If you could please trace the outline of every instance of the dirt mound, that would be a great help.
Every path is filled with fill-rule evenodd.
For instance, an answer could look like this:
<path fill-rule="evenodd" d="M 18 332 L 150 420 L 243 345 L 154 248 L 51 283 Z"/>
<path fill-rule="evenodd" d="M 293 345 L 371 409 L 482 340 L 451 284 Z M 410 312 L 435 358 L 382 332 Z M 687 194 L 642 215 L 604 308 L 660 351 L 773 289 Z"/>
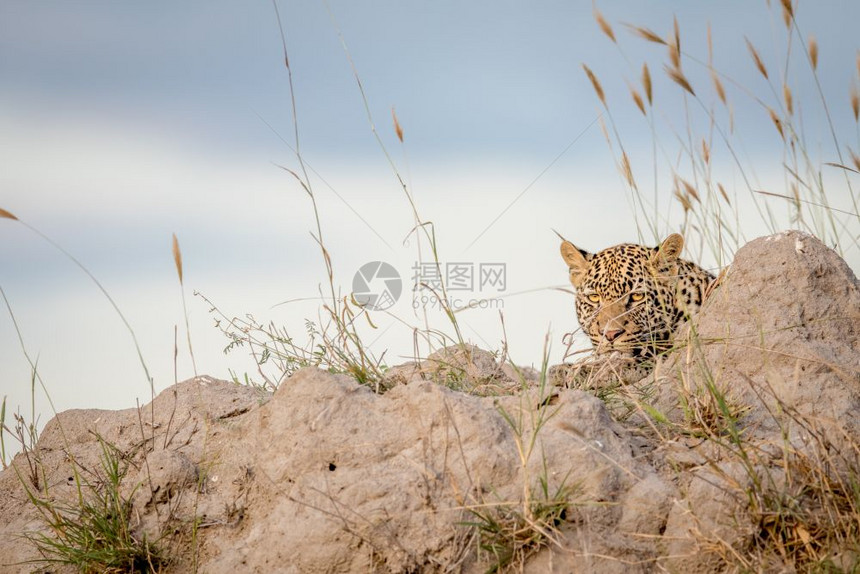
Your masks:
<path fill-rule="evenodd" d="M 0 473 L 0 571 L 29 572 L 38 553 L 22 532 L 50 532 L 24 486 L 38 499 L 71 504 L 107 487 L 102 462 L 109 452 L 127 468 L 121 486 L 135 539 L 157 540 L 168 559 L 161 571 L 172 572 L 483 572 L 498 564 L 520 565 L 527 572 L 623 572 L 733 570 L 741 564 L 731 556 L 767 556 L 772 524 L 763 519 L 768 493 L 794 493 L 795 520 L 785 531 L 837 565 L 852 564 L 849 546 L 811 540 L 822 534 L 797 518 L 808 505 L 795 464 L 828 466 L 816 479 L 832 489 L 855 470 L 860 400 L 860 286 L 843 261 L 812 237 L 792 232 L 758 240 L 743 248 L 679 349 L 660 363 L 653 374 L 612 397 L 541 384 L 540 373 L 516 368 L 475 347 L 445 349 L 427 360 L 390 369 L 381 395 L 345 376 L 306 368 L 284 381 L 274 395 L 202 376 L 175 386 L 138 411 L 67 411 L 48 423 L 35 450 L 16 456 L 13 467 Z M 772 563 L 799 565 L 806 554 L 778 556 Z M 606 405 L 626 400 L 625 418 Z"/>
<path fill-rule="evenodd" d="M 754 240 L 741 249 L 695 323 L 686 327 L 681 338 L 687 345 L 659 364 L 653 379 L 658 394 L 653 406 L 669 419 L 694 431 L 698 436 L 686 445 L 699 444 L 683 455 L 687 460 L 693 452 L 695 464 L 676 481 L 687 497 L 677 501 L 670 513 L 666 533 L 668 554 L 678 557 L 669 562 L 679 570 L 715 569 L 720 552 L 707 552 L 709 545 L 723 551 L 775 551 L 767 543 L 768 537 L 781 536 L 787 546 L 800 545 L 833 569 L 860 567 L 860 559 L 841 556 L 847 550 L 858 552 L 857 532 L 840 518 L 830 523 L 816 513 L 839 514 L 838 506 L 847 504 L 846 522 L 858 519 L 852 493 L 860 472 L 860 284 L 844 260 L 814 237 L 800 232 L 787 232 Z M 837 540 L 814 541 L 809 524 L 830 532 Z M 766 559 L 785 568 L 795 566 L 789 556 L 771 556 Z"/>
<path fill-rule="evenodd" d="M 860 429 L 860 403 L 858 371 L 860 367 L 860 289 L 852 271 L 838 255 L 811 236 L 797 231 L 757 239 L 743 247 L 694 326 L 696 341 L 683 353 L 675 353 L 661 366 L 672 378 L 695 383 L 707 368 L 709 381 L 730 391 L 733 400 L 748 407 L 743 424 L 763 435 L 774 432 L 778 420 L 769 415 L 779 407 L 794 410 L 803 416 L 833 423 L 840 421 L 853 437 Z M 665 403 L 672 403 L 673 384 L 663 385 Z"/>

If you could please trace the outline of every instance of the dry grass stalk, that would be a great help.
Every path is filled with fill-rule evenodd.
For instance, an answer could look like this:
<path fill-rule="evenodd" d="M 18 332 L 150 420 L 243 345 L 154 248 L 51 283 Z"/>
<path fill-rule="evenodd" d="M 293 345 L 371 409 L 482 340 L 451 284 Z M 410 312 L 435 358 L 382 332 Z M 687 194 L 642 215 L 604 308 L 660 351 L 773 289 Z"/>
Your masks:
<path fill-rule="evenodd" d="M 712 68 L 713 66 L 713 54 L 712 33 L 710 23 L 708 21 L 706 33 L 708 50 L 708 66 Z"/>
<path fill-rule="evenodd" d="M 172 251 L 178 275 L 180 283 L 181 285 L 183 282 L 183 273 L 182 258 L 180 249 L 176 235 L 174 232 L 172 239 Z"/>
<path fill-rule="evenodd" d="M 643 100 L 640 94 L 632 87 L 630 88 L 631 95 L 636 105 L 642 113 L 643 115 L 647 115 L 645 109 Z"/>
<path fill-rule="evenodd" d="M 790 28 L 793 15 L 793 8 L 791 0 L 781 0 L 783 11 L 783 17 L 786 27 L 786 28 Z"/>
<path fill-rule="evenodd" d="M 5 218 L 14 220 L 18 220 L 18 218 L 8 211 L 2 208 L 0 208 L 0 218 Z"/>
<path fill-rule="evenodd" d="M 731 203 L 727 194 L 722 184 L 718 182 L 717 186 L 720 193 L 723 198 L 726 202 L 727 204 L 731 205 Z"/>
<path fill-rule="evenodd" d="M 401 143 L 404 141 L 403 132 L 396 115 L 395 109 L 392 105 L 392 117 L 395 131 L 397 136 Z"/>
<path fill-rule="evenodd" d="M 674 191 L 674 195 L 679 201 L 682 205 L 685 213 L 691 211 L 692 205 L 688 198 L 678 190 L 677 186 Z"/>
<path fill-rule="evenodd" d="M 674 69 L 680 69 L 680 53 L 675 43 L 673 42 L 668 45 L 669 56 L 671 64 Z"/>
<path fill-rule="evenodd" d="M 727 101 L 725 91 L 723 85 L 716 72 L 713 66 L 713 54 L 712 33 L 710 23 L 708 23 L 707 30 L 708 60 L 708 66 L 712 80 L 719 98 L 723 103 L 723 104 L 727 106 Z"/>
<path fill-rule="evenodd" d="M 685 190 L 686 194 L 694 199 L 698 202 L 701 202 L 698 194 L 693 185 L 682 178 L 679 178 Z"/>
<path fill-rule="evenodd" d="M 707 141 L 703 138 L 701 143 L 702 149 L 702 156 L 705 164 L 710 164 L 710 150 Z"/>
<path fill-rule="evenodd" d="M 794 201 L 794 206 L 797 211 L 800 211 L 801 205 L 801 201 L 799 191 L 799 187 L 796 182 L 791 182 L 791 189 Z"/>
<path fill-rule="evenodd" d="M 673 24 L 673 38 L 669 46 L 669 52 L 673 67 L 680 70 L 681 64 L 680 60 L 681 50 L 680 35 L 678 22 L 675 16 Z"/>
<path fill-rule="evenodd" d="M 860 171 L 860 156 L 858 156 L 849 146 L 848 150 L 854 164 L 857 170 Z"/>
<path fill-rule="evenodd" d="M 815 37 L 810 35 L 808 41 L 808 46 L 809 56 L 813 71 L 817 71 L 818 57 L 818 45 Z"/>
<path fill-rule="evenodd" d="M 771 118 L 771 119 L 783 140 L 785 139 L 784 131 L 782 126 L 782 122 L 774 110 L 769 107 L 767 109 Z"/>
<path fill-rule="evenodd" d="M 636 35 L 648 41 L 666 46 L 666 42 L 658 35 L 651 30 L 647 28 L 628 24 L 627 27 Z"/>
<path fill-rule="evenodd" d="M 856 85 L 853 85 L 851 92 L 851 105 L 854 117 L 856 123 L 860 118 L 860 94 Z"/>
<path fill-rule="evenodd" d="M 748 49 L 750 53 L 759 72 L 763 75 L 765 79 L 768 79 L 768 73 L 766 68 L 764 64 L 757 51 L 750 41 L 745 37 L 745 41 Z"/>
<path fill-rule="evenodd" d="M 692 95 L 695 96 L 695 93 L 692 88 L 690 84 L 684 75 L 680 70 L 664 66 L 666 72 L 672 80 Z"/>
<path fill-rule="evenodd" d="M 789 115 L 793 115 L 793 100 L 792 93 L 790 89 L 787 84 L 783 84 L 783 92 L 786 108 Z"/>
<path fill-rule="evenodd" d="M 601 116 L 598 123 L 602 133 L 607 143 L 611 146 L 611 141 L 607 127 L 605 122 Z"/>
<path fill-rule="evenodd" d="M 595 5 L 593 9 L 593 15 L 598 25 L 605 35 L 609 37 L 613 42 L 613 43 L 617 43 L 616 36 L 615 38 L 614 32 L 609 24 Z"/>
<path fill-rule="evenodd" d="M 622 172 L 629 185 L 634 189 L 638 189 L 637 188 L 630 164 L 629 159 L 625 151 L 622 151 L 621 164 Z"/>
<path fill-rule="evenodd" d="M 649 69 L 647 63 L 643 64 L 642 77 L 642 85 L 649 103 L 649 106 L 653 104 L 652 82 Z"/>
<path fill-rule="evenodd" d="M 674 40 L 679 53 L 681 52 L 680 32 L 677 17 L 673 15 L 673 24 Z"/>
<path fill-rule="evenodd" d="M 719 78 L 714 70 L 712 68 L 711 73 L 711 77 L 716 91 L 718 96 L 725 106 L 727 104 L 727 100 L 724 88 Z"/>
<path fill-rule="evenodd" d="M 586 65 L 582 64 L 583 68 L 591 82 L 596 93 L 605 108 L 606 104 L 604 92 L 600 83 L 590 68 Z"/>

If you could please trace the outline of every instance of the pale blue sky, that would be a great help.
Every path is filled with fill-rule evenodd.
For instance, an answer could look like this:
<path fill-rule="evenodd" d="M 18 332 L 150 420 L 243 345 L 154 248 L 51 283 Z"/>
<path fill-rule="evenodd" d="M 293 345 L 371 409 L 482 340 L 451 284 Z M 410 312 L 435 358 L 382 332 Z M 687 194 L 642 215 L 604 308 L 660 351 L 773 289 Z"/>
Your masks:
<path fill-rule="evenodd" d="M 414 243 L 402 243 L 412 225 L 408 204 L 371 132 L 350 66 L 338 39 L 338 26 L 359 72 L 379 132 L 414 193 L 422 216 L 435 222 L 444 261 L 502 261 L 508 265 L 509 292 L 545 288 L 537 293 L 506 298 L 504 310 L 512 354 L 521 363 L 538 362 L 545 332 L 551 328 L 555 360 L 560 358 L 561 335 L 576 326 L 571 297 L 550 289 L 567 281 L 552 227 L 590 250 L 638 238 L 626 191 L 596 120 L 602 109 L 580 66 L 584 61 L 599 75 L 638 179 L 653 194 L 651 130 L 631 101 L 626 83 L 637 84 L 642 61 L 650 64 L 660 105 L 656 125 L 666 160 L 679 152 L 667 125 L 683 130 L 685 118 L 707 131 L 701 114 L 661 72 L 666 50 L 632 37 L 620 22 L 644 25 L 666 36 L 678 16 L 685 54 L 707 60 L 706 25 L 712 23 L 716 67 L 778 109 L 779 101 L 752 65 L 743 37 L 751 39 L 777 78 L 787 63 L 796 100 L 803 103 L 803 128 L 817 162 L 837 161 L 812 78 L 796 43 L 788 60 L 780 10 L 763 1 L 703 2 L 606 2 L 599 5 L 620 39 L 620 50 L 598 31 L 590 2 L 329 2 L 306 0 L 279 3 L 293 71 L 304 159 L 338 192 L 313 179 L 339 284 L 348 292 L 353 272 L 367 260 L 389 260 L 407 277 L 415 257 Z M 194 290 L 204 292 L 232 316 L 250 312 L 302 331 L 303 319 L 316 317 L 313 304 L 271 307 L 284 300 L 314 296 L 325 274 L 309 232 L 314 225 L 307 196 L 274 162 L 296 168 L 296 159 L 266 124 L 292 143 L 293 127 L 280 36 L 271 2 L 59 2 L 4 0 L 0 7 L 0 205 L 50 236 L 75 255 L 106 285 L 135 328 L 159 390 L 173 382 L 173 326 L 184 323 L 170 251 L 170 233 L 178 234 L 186 261 L 186 290 L 199 371 L 222 377 L 251 369 L 239 355 L 222 356 L 222 341 Z M 107 303 L 81 272 L 24 227 L 0 220 L 0 280 L 58 408 L 130 406 L 149 395 L 130 340 Z M 860 2 L 801 2 L 797 10 L 803 39 L 814 33 L 820 45 L 819 75 L 841 141 L 860 147 L 847 96 L 856 82 L 857 31 L 844 23 L 860 21 Z M 733 108 L 737 152 L 758 187 L 785 192 L 778 136 L 760 106 L 726 81 Z M 27 402 L 30 375 L 7 314 L 0 314 L 0 394 L 9 395 L 10 409 Z M 714 166 L 739 204 L 739 226 L 748 239 L 764 233 L 729 155 L 715 151 Z M 501 338 L 497 310 L 463 314 L 467 337 L 481 346 L 497 347 Z M 393 326 L 377 343 L 393 364 L 412 351 L 409 329 Z M 715 101 L 706 70 L 685 55 L 684 68 L 704 102 Z M 681 212 L 662 178 L 664 231 L 679 227 Z M 852 210 L 844 182 L 834 181 L 830 200 L 842 209 Z M 399 145 L 390 124 L 393 105 L 405 131 L 405 146 Z M 773 201 L 779 227 L 790 227 L 783 202 Z M 857 241 L 858 219 L 844 216 L 845 233 Z M 180 380 L 193 374 L 184 351 L 178 365 Z M 845 254 L 856 270 L 860 255 L 848 244 Z M 405 299 L 397 316 L 415 321 Z M 717 105 L 717 116 L 727 129 L 729 115 Z M 704 249 L 704 263 L 714 267 L 718 261 Z M 381 332 L 395 321 L 380 316 Z M 489 224 L 520 197 L 494 225 Z"/>

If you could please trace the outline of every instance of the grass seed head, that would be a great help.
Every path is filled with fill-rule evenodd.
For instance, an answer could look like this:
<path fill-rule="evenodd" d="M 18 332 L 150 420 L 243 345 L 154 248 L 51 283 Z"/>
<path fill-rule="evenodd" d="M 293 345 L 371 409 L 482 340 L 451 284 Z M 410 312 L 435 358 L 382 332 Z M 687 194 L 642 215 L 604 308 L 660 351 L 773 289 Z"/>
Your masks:
<path fill-rule="evenodd" d="M 817 71 L 818 57 L 818 45 L 816 40 L 814 36 L 810 35 L 808 41 L 808 46 L 809 56 L 813 71 Z"/>
<path fill-rule="evenodd" d="M 636 105 L 642 113 L 643 115 L 647 115 L 641 95 L 632 87 L 630 87 L 631 95 Z"/>
<path fill-rule="evenodd" d="M 708 21 L 706 36 L 707 34 L 708 57 L 708 63 L 709 67 L 713 67 L 713 54 L 712 33 L 710 23 Z"/>
<path fill-rule="evenodd" d="M 595 3 L 593 10 L 593 15 L 598 25 L 605 35 L 611 39 L 613 43 L 617 43 L 617 41 L 613 30 L 609 24 L 605 19 L 601 13 L 597 8 Z"/>
<path fill-rule="evenodd" d="M 605 122 L 601 116 L 598 122 L 599 126 L 604 137 L 607 142 L 611 145 L 611 141 L 607 127 Z"/>
<path fill-rule="evenodd" d="M 692 205 L 688 198 L 676 187 L 674 191 L 674 195 L 679 201 L 681 203 L 685 213 L 690 211 L 692 209 Z"/>
<path fill-rule="evenodd" d="M 642 85 L 649 103 L 649 105 L 653 105 L 652 83 L 650 73 L 648 68 L 647 63 L 643 63 L 642 76 Z"/>
<path fill-rule="evenodd" d="M 791 0 L 781 0 L 783 11 L 783 17 L 786 27 L 786 28 L 790 28 L 793 15 L 793 8 Z"/>
<path fill-rule="evenodd" d="M 183 282 L 183 273 L 182 258 L 180 249 L 176 235 L 174 232 L 172 239 L 172 251 L 178 275 L 181 285 Z"/>
<path fill-rule="evenodd" d="M 769 107 L 767 109 L 769 113 L 771 119 L 783 140 L 785 139 L 785 136 L 782 124 L 782 122 L 774 110 Z"/>
<path fill-rule="evenodd" d="M 716 91 L 718 96 L 725 106 L 727 104 L 727 100 L 724 88 L 716 72 L 712 68 L 711 73 L 711 77 Z"/>
<path fill-rule="evenodd" d="M 784 83 L 783 88 L 783 92 L 786 108 L 789 115 L 793 115 L 793 100 L 792 93 L 788 85 Z"/>
<path fill-rule="evenodd" d="M 680 69 L 680 53 L 675 43 L 673 42 L 668 44 L 669 57 L 671 64 L 674 69 Z"/>
<path fill-rule="evenodd" d="M 858 156 L 849 146 L 848 150 L 850 155 L 851 155 L 852 161 L 857 170 L 860 171 L 860 156 Z"/>
<path fill-rule="evenodd" d="M 651 30 L 645 27 L 636 26 L 627 24 L 627 27 L 636 35 L 650 42 L 657 43 L 657 44 L 666 45 L 666 41 L 654 32 Z"/>
<path fill-rule="evenodd" d="M 0 218 L 5 218 L 18 221 L 18 218 L 8 211 L 2 208 L 0 208 Z"/>
<path fill-rule="evenodd" d="M 664 66 L 666 72 L 672 80 L 693 96 L 695 96 L 695 93 L 685 75 L 678 69 Z"/>
<path fill-rule="evenodd" d="M 693 185 L 688 182 L 682 178 L 679 178 L 685 190 L 686 194 L 694 199 L 698 202 L 700 202 L 700 198 L 698 194 Z"/>
<path fill-rule="evenodd" d="M 590 68 L 586 65 L 582 63 L 582 66 L 592 84 L 595 91 L 602 104 L 606 107 L 605 95 L 602 87 L 599 81 L 594 74 Z"/>
<path fill-rule="evenodd" d="M 676 69 L 680 69 L 681 65 L 680 59 L 681 53 L 681 47 L 679 27 L 677 17 L 674 17 L 673 22 L 673 37 L 669 47 L 670 57 L 673 65 Z"/>
<path fill-rule="evenodd" d="M 745 41 L 748 49 L 750 53 L 759 72 L 763 75 L 765 79 L 768 79 L 768 73 L 766 68 L 764 64 L 757 51 L 751 42 L 745 37 Z"/>
<path fill-rule="evenodd" d="M 720 193 L 723 198 L 726 202 L 727 204 L 731 205 L 731 203 L 727 194 L 722 184 L 718 182 L 717 186 Z"/>
<path fill-rule="evenodd" d="M 856 123 L 860 118 L 860 94 L 856 85 L 853 85 L 851 92 L 851 105 L 854 117 Z"/>
<path fill-rule="evenodd" d="M 632 189 L 636 189 L 637 188 L 630 164 L 627 154 L 623 150 L 621 160 L 621 166 L 622 172 L 626 180 Z"/>
<path fill-rule="evenodd" d="M 394 127 L 397 136 L 401 143 L 404 141 L 403 132 L 395 112 L 395 109 L 392 105 L 392 115 Z"/>

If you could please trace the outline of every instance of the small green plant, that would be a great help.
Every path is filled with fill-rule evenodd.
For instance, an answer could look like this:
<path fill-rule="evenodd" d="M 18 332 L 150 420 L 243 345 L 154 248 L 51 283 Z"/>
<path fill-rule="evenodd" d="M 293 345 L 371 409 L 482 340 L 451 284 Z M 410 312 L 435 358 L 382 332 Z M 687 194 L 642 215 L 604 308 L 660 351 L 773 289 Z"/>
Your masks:
<path fill-rule="evenodd" d="M 537 491 L 531 498 L 520 503 L 501 503 L 484 505 L 468 509 L 474 520 L 463 523 L 476 529 L 480 548 L 488 553 L 492 558 L 492 563 L 487 573 L 500 572 L 511 566 L 521 566 L 532 554 L 553 541 L 560 525 L 564 521 L 574 489 L 564 484 L 550 492 L 545 474 L 539 478 L 537 488 L 530 488 L 531 493 Z"/>
<path fill-rule="evenodd" d="M 549 340 L 548 335 L 545 344 L 536 398 L 528 389 L 530 385 L 518 370 L 523 391 L 520 395 L 521 405 L 513 414 L 498 406 L 499 412 L 512 431 L 523 478 L 523 489 L 520 501 L 511 502 L 481 503 L 467 509 L 474 519 L 465 523 L 477 531 L 480 548 L 490 554 L 493 562 L 487 572 L 499 572 L 515 566 L 522 567 L 528 557 L 547 545 L 555 543 L 558 530 L 578 489 L 568 484 L 565 477 L 554 490 L 550 487 L 549 474 L 544 457 L 540 474 L 534 482 L 529 475 L 529 462 L 538 446 L 538 437 L 545 424 L 558 411 L 551 406 L 550 386 L 548 382 Z"/>
<path fill-rule="evenodd" d="M 702 386 L 691 388 L 684 386 L 679 388 L 679 398 L 685 419 L 683 427 L 685 432 L 693 436 L 708 436 L 715 437 L 728 435 L 734 439 L 736 434 L 740 434 L 739 418 L 749 408 L 732 399 L 730 395 L 719 388 L 713 381 L 709 380 Z"/>
<path fill-rule="evenodd" d="M 29 423 L 20 412 L 15 412 L 12 416 L 14 423 L 11 428 L 6 425 L 6 398 L 4 397 L 0 414 L 0 460 L 4 469 L 8 466 L 6 460 L 5 436 L 8 434 L 18 445 L 27 465 L 27 479 L 32 486 L 38 489 L 42 483 L 41 470 L 37 463 L 35 451 L 38 440 L 38 417 L 35 412 L 35 388 L 38 375 L 37 368 L 34 362 L 31 374 L 31 415 Z M 0 287 L 0 295 L 5 296 Z"/>
<path fill-rule="evenodd" d="M 695 357 L 697 368 L 695 373 L 686 373 L 682 370 L 678 370 L 678 399 L 684 415 L 684 424 L 679 427 L 682 432 L 694 436 L 708 437 L 717 441 L 728 440 L 737 447 L 742 448 L 742 428 L 739 422 L 741 416 L 751 408 L 740 402 L 719 385 L 706 359 L 703 349 L 703 343 L 698 334 L 695 325 L 691 325 L 688 332 L 686 349 Z"/>
<path fill-rule="evenodd" d="M 37 363 L 28 352 L 10 303 L 1 286 L 0 293 L 13 324 L 23 353 L 31 368 L 31 417 L 29 423 L 19 412 L 14 415 L 14 430 L 7 427 L 5 413 L 5 399 L 0 414 L 0 444 L 5 468 L 5 433 L 13 436 L 21 446 L 26 473 L 16 464 L 11 464 L 29 500 L 42 517 L 48 532 L 28 532 L 23 535 L 43 557 L 37 563 L 72 565 L 82 572 L 156 572 L 167 560 L 157 545 L 133 533 L 130 502 L 121 494 L 120 485 L 127 468 L 119 452 L 99 437 L 101 448 L 100 469 L 91 470 L 82 468 L 71 454 L 61 419 L 55 419 L 71 465 L 72 479 L 76 487 L 76 498 L 71 502 L 61 501 L 50 492 L 45 467 L 38 452 L 38 419 L 35 412 L 35 388 L 38 381 L 55 416 L 57 411 L 37 368 Z M 80 261 L 44 234 L 0 207 L 0 218 L 20 223 L 44 239 L 82 270 L 96 285 L 122 320 L 132 339 L 153 397 L 155 393 L 153 383 L 133 329 L 107 290 Z M 177 267 L 181 275 L 181 261 L 177 259 Z M 178 257 L 178 245 L 174 253 Z M 95 478 L 87 480 L 84 475 Z"/>
<path fill-rule="evenodd" d="M 341 314 L 336 322 L 332 317 L 331 307 L 323 305 L 323 311 L 329 317 L 321 317 L 319 324 L 308 320 L 305 325 L 304 343 L 299 344 L 296 336 L 273 323 L 263 324 L 249 314 L 243 318 L 229 317 L 220 311 L 209 299 L 198 293 L 210 306 L 211 312 L 216 316 L 215 325 L 229 341 L 223 352 L 227 353 L 240 349 L 247 349 L 256 363 L 259 381 L 246 374 L 241 382 L 235 375 L 233 380 L 272 391 L 277 388 L 281 381 L 302 368 L 315 367 L 334 373 L 344 373 L 379 392 L 385 368 L 381 358 L 377 358 L 364 344 L 353 323 L 366 311 L 356 309 L 348 300 L 341 303 Z"/>
<path fill-rule="evenodd" d="M 27 488 L 28 498 L 42 516 L 50 532 L 29 532 L 24 535 L 36 548 L 43 558 L 36 562 L 47 564 L 65 564 L 73 566 L 82 572 L 120 573 L 157 572 L 166 562 L 166 557 L 157 544 L 135 534 L 132 523 L 132 509 L 130 501 L 121 494 L 120 486 L 128 467 L 114 447 L 99 439 L 101 447 L 101 470 L 94 472 L 95 480 L 85 480 L 77 467 L 73 466 L 77 489 L 76 500 L 72 503 L 59 502 L 53 499 L 46 488 L 40 492 Z"/>
<path fill-rule="evenodd" d="M 39 488 L 43 483 L 42 473 L 35 452 L 35 446 L 37 442 L 36 426 L 35 422 L 27 423 L 24 418 L 20 413 L 14 413 L 13 416 L 15 422 L 13 430 L 5 426 L 0 429 L 0 434 L 7 433 L 14 437 L 20 447 L 23 458 L 27 465 L 27 470 L 26 479 L 33 488 Z"/>
<path fill-rule="evenodd" d="M 0 285 L 0 298 L 2 298 L 15 330 L 25 356 L 31 368 L 30 391 L 30 421 L 26 422 L 24 416 L 19 412 L 13 413 L 14 424 L 12 428 L 6 426 L 6 397 L 4 396 L 0 413 L 0 462 L 3 468 L 7 468 L 5 438 L 7 434 L 18 443 L 28 464 L 30 483 L 38 489 L 39 483 L 39 477 L 31 455 L 35 448 L 38 438 L 38 418 L 35 405 L 36 382 L 39 382 L 44 390 L 44 384 L 38 372 L 38 359 L 34 361 L 27 352 L 14 312 L 3 288 Z M 6 217 L 15 218 L 0 207 L 0 218 Z"/>

